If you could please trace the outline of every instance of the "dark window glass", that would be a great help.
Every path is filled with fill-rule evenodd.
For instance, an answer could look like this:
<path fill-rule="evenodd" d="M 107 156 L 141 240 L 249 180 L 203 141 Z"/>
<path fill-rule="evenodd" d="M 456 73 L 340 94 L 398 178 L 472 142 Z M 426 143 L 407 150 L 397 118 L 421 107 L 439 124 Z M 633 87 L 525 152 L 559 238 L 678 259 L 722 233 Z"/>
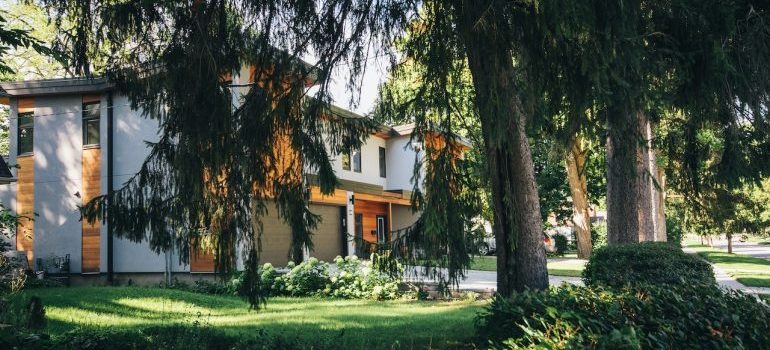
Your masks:
<path fill-rule="evenodd" d="M 351 152 L 352 167 L 354 172 L 361 172 L 361 153 L 360 149 L 356 149 Z"/>
<path fill-rule="evenodd" d="M 379 169 L 380 177 L 386 177 L 386 152 L 385 148 L 381 147 L 379 147 Z"/>
<path fill-rule="evenodd" d="M 100 117 L 100 106 L 99 102 L 92 102 L 88 103 L 84 103 L 82 108 L 83 122 L 83 145 L 98 145 L 100 141 L 99 125 Z"/>
<path fill-rule="evenodd" d="M 22 154 L 29 153 L 33 152 L 33 145 L 34 123 L 33 112 L 27 112 L 23 113 L 18 113 L 18 136 L 17 140 L 18 154 Z"/>

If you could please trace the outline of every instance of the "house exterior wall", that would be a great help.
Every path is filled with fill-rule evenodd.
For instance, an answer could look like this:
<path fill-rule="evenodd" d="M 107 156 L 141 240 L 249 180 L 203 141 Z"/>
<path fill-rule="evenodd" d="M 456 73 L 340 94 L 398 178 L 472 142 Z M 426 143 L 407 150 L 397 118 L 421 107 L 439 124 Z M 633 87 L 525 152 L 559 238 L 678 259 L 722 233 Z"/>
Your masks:
<path fill-rule="evenodd" d="M 387 175 L 387 180 L 385 185 L 385 189 L 391 191 L 403 190 L 412 191 L 414 186 L 412 180 L 414 172 L 414 168 L 418 153 L 410 142 L 410 136 L 406 135 L 394 137 L 388 140 L 386 149 Z"/>
<path fill-rule="evenodd" d="M 82 94 L 39 96 L 34 96 L 34 211 L 39 215 L 34 222 L 34 256 L 40 258 L 70 254 L 70 273 L 82 273 L 83 228 L 78 207 L 83 205 L 84 171 L 82 128 Z M 366 185 L 367 193 L 360 194 L 351 190 L 339 190 L 332 197 L 311 199 L 311 210 L 323 215 L 315 236 L 317 248 L 308 255 L 331 261 L 334 256 L 354 252 L 344 240 L 342 231 L 352 232 L 352 221 L 346 213 L 352 209 L 358 212 L 366 208 L 354 208 L 351 197 L 359 195 L 367 201 L 381 202 L 382 209 L 376 215 L 389 215 L 388 225 L 395 229 L 408 222 L 412 222 L 417 217 L 401 209 L 408 200 L 386 192 L 371 193 L 372 188 L 404 190 L 412 190 L 411 179 L 415 153 L 411 148 L 404 148 L 410 138 L 403 136 L 385 140 L 384 136 L 371 135 L 361 147 L 361 173 L 342 169 L 341 156 L 333 156 L 332 165 L 339 179 Z M 110 136 L 107 127 L 109 111 L 107 93 L 100 93 L 100 158 L 98 167 L 99 191 L 106 194 L 109 180 L 117 190 L 137 172 L 150 150 L 144 141 L 158 141 L 158 122 L 145 118 L 140 111 L 132 110 L 127 97 L 115 93 L 112 98 L 113 126 L 113 179 L 107 177 L 108 144 Z M 177 252 L 153 252 L 146 241 L 138 243 L 119 238 L 117 232 L 113 242 L 114 273 L 136 273 L 191 272 L 191 266 L 179 263 Z M 262 220 L 268 223 L 263 241 L 265 261 L 282 266 L 287 261 L 290 232 L 287 226 L 273 210 Z M 10 146 L 9 165 L 17 164 L 17 97 L 11 97 Z M 17 209 L 19 185 L 15 183 L 0 186 L 0 202 L 12 211 Z M 98 265 L 101 273 L 107 272 L 107 226 L 99 225 Z M 380 147 L 386 148 L 387 177 L 380 177 L 379 155 Z M 248 78 L 248 69 L 232 77 L 236 84 Z M 243 268 L 243 263 L 239 254 L 237 266 Z M 13 168 L 14 176 L 19 170 Z"/>

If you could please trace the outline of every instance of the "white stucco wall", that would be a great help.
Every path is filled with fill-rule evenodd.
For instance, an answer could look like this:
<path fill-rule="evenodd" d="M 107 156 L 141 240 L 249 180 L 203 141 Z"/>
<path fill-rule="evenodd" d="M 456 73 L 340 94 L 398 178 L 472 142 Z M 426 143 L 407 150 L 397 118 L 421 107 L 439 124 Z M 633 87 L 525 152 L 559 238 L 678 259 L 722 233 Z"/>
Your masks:
<path fill-rule="evenodd" d="M 159 137 L 158 133 L 159 127 L 157 121 L 142 117 L 140 112 L 131 110 L 127 97 L 118 95 L 113 97 L 113 124 L 115 137 L 114 144 L 113 159 L 114 189 L 118 190 L 126 181 L 138 171 L 149 152 L 145 141 L 157 141 Z M 114 266 L 115 272 L 165 272 L 165 254 L 157 254 L 150 249 L 148 242 L 135 243 L 127 240 L 117 238 L 117 231 L 113 247 L 114 255 Z M 189 266 L 179 265 L 177 256 L 173 260 L 172 271 L 189 271 Z M 106 175 L 106 138 L 104 138 L 104 145 L 103 162 L 105 166 L 104 174 Z M 103 230 L 104 251 L 106 252 L 106 229 Z M 106 254 L 102 265 L 106 272 Z M 106 191 L 107 187 L 105 182 L 101 190 Z M 102 123 L 106 125 L 106 114 Z"/>
<path fill-rule="evenodd" d="M 400 136 L 391 138 L 387 142 L 386 154 L 387 168 L 387 182 L 385 188 L 387 190 L 405 190 L 412 191 L 414 186 L 412 180 L 417 153 L 411 144 L 409 136 Z"/>
<path fill-rule="evenodd" d="M 82 118 L 80 113 L 82 100 L 81 96 L 54 96 L 50 97 L 35 97 L 34 102 L 34 137 L 33 142 L 34 164 L 34 210 L 37 215 L 34 224 L 34 258 L 46 258 L 54 255 L 59 256 L 70 255 L 70 271 L 76 273 L 81 271 L 82 226 L 78 209 L 82 202 L 79 196 L 82 191 Z"/>
<path fill-rule="evenodd" d="M 361 147 L 361 173 L 353 171 L 353 161 L 351 157 L 351 170 L 343 170 L 342 165 L 342 155 L 332 155 L 332 166 L 338 178 L 346 180 L 378 185 L 384 188 L 387 182 L 387 178 L 380 177 L 379 168 L 379 147 L 386 147 L 386 160 L 387 158 L 387 148 L 386 141 L 379 137 L 371 135 Z M 386 164 L 388 178 L 390 175 L 390 164 Z"/>

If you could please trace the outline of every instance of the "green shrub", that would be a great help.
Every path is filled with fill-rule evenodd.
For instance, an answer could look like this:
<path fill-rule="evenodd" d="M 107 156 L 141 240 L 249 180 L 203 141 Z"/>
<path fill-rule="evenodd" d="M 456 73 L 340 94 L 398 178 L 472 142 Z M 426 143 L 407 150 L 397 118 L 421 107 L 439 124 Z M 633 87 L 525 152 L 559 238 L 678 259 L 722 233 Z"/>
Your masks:
<path fill-rule="evenodd" d="M 583 272 L 583 279 L 586 285 L 617 287 L 646 284 L 663 285 L 685 285 L 716 284 L 712 268 L 708 263 L 694 256 L 685 253 L 678 247 L 664 242 L 643 242 L 645 243 L 627 244 L 606 246 L 595 250 Z"/>
<path fill-rule="evenodd" d="M 568 247 L 568 242 L 567 238 L 563 235 L 559 234 L 554 235 L 555 242 L 556 254 L 560 256 L 562 256 L 567 253 Z"/>
<path fill-rule="evenodd" d="M 607 225 L 606 220 L 598 223 L 593 223 L 591 226 L 591 242 L 593 250 L 603 247 L 607 245 Z"/>
<path fill-rule="evenodd" d="M 270 334 L 262 330 L 255 330 L 247 336 L 232 336 L 214 328 L 194 325 L 179 325 L 163 327 L 151 327 L 140 330 L 82 329 L 73 330 L 48 340 L 40 340 L 34 341 L 28 336 L 23 338 L 17 336 L 16 345 L 21 348 L 59 349 L 98 350 L 104 349 L 117 350 L 154 349 L 183 350 L 219 350 L 242 349 L 299 349 L 308 347 L 281 336 Z"/>
<path fill-rule="evenodd" d="M 717 286 L 687 287 L 653 286 L 612 289 L 592 287 L 564 286 L 544 291 L 529 291 L 516 294 L 510 299 L 496 298 L 476 322 L 480 345 L 505 348 L 584 349 L 766 349 L 770 343 L 770 309 L 758 302 L 754 297 L 736 292 L 724 293 Z"/>
<path fill-rule="evenodd" d="M 295 266 L 287 273 L 281 277 L 284 283 L 285 293 L 291 296 L 311 296 L 319 294 L 330 282 L 329 269 L 329 265 L 315 258 L 311 258 Z"/>

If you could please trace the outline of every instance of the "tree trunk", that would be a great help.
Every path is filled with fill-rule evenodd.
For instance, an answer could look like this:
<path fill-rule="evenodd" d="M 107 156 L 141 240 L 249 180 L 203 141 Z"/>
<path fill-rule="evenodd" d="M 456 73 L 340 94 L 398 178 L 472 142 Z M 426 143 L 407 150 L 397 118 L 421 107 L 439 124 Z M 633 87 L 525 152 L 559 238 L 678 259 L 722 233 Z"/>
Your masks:
<path fill-rule="evenodd" d="M 726 233 L 727 243 L 728 253 L 731 254 L 733 253 L 732 238 L 732 233 L 728 233 L 730 232 Z"/>
<path fill-rule="evenodd" d="M 566 169 L 569 186 L 573 204 L 573 222 L 576 233 L 577 247 L 578 258 L 585 259 L 590 257 L 592 248 L 591 241 L 591 228 L 587 188 L 587 180 L 585 172 L 586 153 L 582 146 L 582 138 L 578 136 L 573 140 L 566 158 Z"/>
<path fill-rule="evenodd" d="M 658 186 L 656 186 L 654 195 L 655 200 L 656 218 L 656 241 L 667 241 L 667 235 L 665 211 L 665 189 L 666 187 L 664 170 L 656 164 L 654 167 L 655 171 L 652 173 L 656 175 L 655 178 Z"/>
<path fill-rule="evenodd" d="M 650 156 L 647 137 L 648 121 L 642 111 L 632 111 L 628 108 L 614 111 L 608 121 L 607 158 L 607 204 L 608 226 L 608 244 L 620 244 L 654 240 L 654 213 L 652 203 L 652 183 L 649 170 Z"/>
<path fill-rule="evenodd" d="M 519 97 L 511 51 L 508 40 L 499 34 L 505 32 L 505 20 L 499 15 L 498 2 L 483 6 L 471 0 L 458 0 L 454 4 L 458 30 L 464 43 L 476 94 L 475 99 L 480 116 L 491 184 L 494 215 L 494 226 L 497 248 L 497 292 L 503 296 L 510 296 L 513 292 L 527 289 L 544 289 L 548 287 L 548 279 L 538 195 L 531 153 L 525 131 L 526 120 Z"/>

